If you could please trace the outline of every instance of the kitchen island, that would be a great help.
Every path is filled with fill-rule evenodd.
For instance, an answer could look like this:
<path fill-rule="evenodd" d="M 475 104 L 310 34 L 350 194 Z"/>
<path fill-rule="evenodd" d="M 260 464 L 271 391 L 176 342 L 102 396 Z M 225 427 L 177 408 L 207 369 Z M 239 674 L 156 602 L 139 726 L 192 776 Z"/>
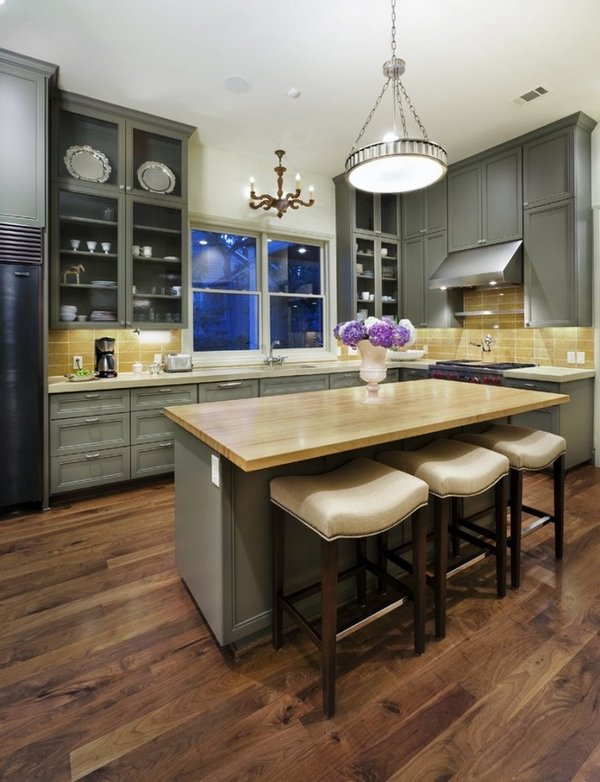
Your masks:
<path fill-rule="evenodd" d="M 295 473 L 312 474 L 335 468 L 359 454 L 372 456 L 387 446 L 406 447 L 439 432 L 451 433 L 464 427 L 570 401 L 567 395 L 432 379 L 381 385 L 379 405 L 364 405 L 365 388 L 345 388 L 288 395 L 164 408 L 167 416 L 177 424 L 175 454 L 175 539 L 177 568 L 220 645 L 237 643 L 269 629 L 271 612 L 269 482 L 274 476 Z M 288 567 L 291 588 L 316 579 L 318 570 L 318 541 L 298 524 L 289 524 Z M 351 546 L 344 548 L 341 558 L 351 559 Z"/>

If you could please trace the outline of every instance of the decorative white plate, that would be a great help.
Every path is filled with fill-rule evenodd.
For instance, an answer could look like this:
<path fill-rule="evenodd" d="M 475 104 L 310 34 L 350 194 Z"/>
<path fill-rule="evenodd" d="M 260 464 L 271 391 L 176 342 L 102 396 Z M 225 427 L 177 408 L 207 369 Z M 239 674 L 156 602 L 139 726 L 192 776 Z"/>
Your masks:
<path fill-rule="evenodd" d="M 76 375 L 68 375 L 66 376 L 70 382 L 84 382 L 93 380 L 97 379 L 97 373 L 92 374 L 80 376 Z"/>
<path fill-rule="evenodd" d="M 74 178 L 89 182 L 103 183 L 107 181 L 112 170 L 106 155 L 100 151 L 95 149 L 88 145 L 79 146 L 79 144 L 68 148 L 64 156 L 64 162 L 68 172 Z"/>
<path fill-rule="evenodd" d="M 403 361 L 414 360 L 422 358 L 425 354 L 425 350 L 419 350 L 415 349 L 413 350 L 388 350 L 387 356 L 389 360 L 399 361 Z"/>
<path fill-rule="evenodd" d="M 179 257 L 175 256 L 164 256 L 164 260 L 179 261 L 180 259 Z"/>
<path fill-rule="evenodd" d="M 176 177 L 169 167 L 162 163 L 154 161 L 146 161 L 137 169 L 137 176 L 142 188 L 150 192 L 159 193 L 171 193 L 175 187 Z"/>
<path fill-rule="evenodd" d="M 100 280 L 93 280 L 91 285 L 102 286 L 107 287 L 107 286 L 111 287 L 115 287 L 117 285 L 116 281 Z"/>

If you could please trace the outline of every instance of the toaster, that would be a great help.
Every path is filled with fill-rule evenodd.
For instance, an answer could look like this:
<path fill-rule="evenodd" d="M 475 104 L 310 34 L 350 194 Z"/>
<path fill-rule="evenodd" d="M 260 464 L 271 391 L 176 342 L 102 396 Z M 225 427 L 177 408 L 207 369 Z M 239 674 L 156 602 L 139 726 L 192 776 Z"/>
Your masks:
<path fill-rule="evenodd" d="M 165 356 L 164 363 L 164 368 L 166 372 L 184 372 L 192 370 L 192 358 L 191 354 L 179 353 L 170 353 Z"/>

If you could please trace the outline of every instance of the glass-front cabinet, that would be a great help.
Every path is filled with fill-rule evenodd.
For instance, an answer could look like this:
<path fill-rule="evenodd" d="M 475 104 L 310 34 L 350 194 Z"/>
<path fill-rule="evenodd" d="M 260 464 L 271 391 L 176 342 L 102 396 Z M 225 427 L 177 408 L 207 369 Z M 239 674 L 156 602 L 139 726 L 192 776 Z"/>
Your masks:
<path fill-rule="evenodd" d="M 193 127 L 136 112 L 70 93 L 60 93 L 53 104 L 53 149 L 51 175 L 54 182 L 52 205 L 53 232 L 51 262 L 52 298 L 51 317 L 54 328 L 90 327 L 99 321 L 110 322 L 121 327 L 178 328 L 186 324 L 188 242 L 187 237 L 187 141 Z"/>
<path fill-rule="evenodd" d="M 363 319 L 369 316 L 381 317 L 386 316 L 397 318 L 398 308 L 398 294 L 399 266 L 398 243 L 378 238 L 372 239 L 356 235 L 355 258 L 356 313 Z"/>

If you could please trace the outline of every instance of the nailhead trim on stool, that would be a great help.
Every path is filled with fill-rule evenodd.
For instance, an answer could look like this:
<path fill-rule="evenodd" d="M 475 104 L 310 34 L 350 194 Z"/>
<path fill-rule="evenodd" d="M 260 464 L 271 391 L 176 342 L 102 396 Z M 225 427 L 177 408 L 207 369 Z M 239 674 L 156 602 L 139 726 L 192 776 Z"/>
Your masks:
<path fill-rule="evenodd" d="M 439 438 L 419 449 L 411 451 L 384 451 L 377 454 L 377 460 L 425 480 L 428 484 L 433 500 L 434 532 L 434 569 L 433 582 L 435 597 L 435 612 L 436 634 L 438 638 L 444 638 L 446 627 L 446 582 L 448 575 L 448 528 L 452 517 L 454 525 L 452 535 L 462 537 L 494 554 L 496 558 L 497 593 L 499 597 L 504 597 L 506 589 L 506 526 L 507 496 L 506 479 L 509 469 L 509 463 L 507 458 L 483 448 L 463 443 L 457 448 L 458 443 L 453 440 Z M 453 500 L 480 494 L 495 486 L 495 533 L 477 527 L 479 538 L 461 531 L 455 513 L 451 513 Z M 484 537 L 493 541 L 489 544 Z"/>
<path fill-rule="evenodd" d="M 510 534 L 509 547 L 511 551 L 511 587 L 518 588 L 521 582 L 521 543 L 524 536 L 549 523 L 554 523 L 555 558 L 562 559 L 564 547 L 564 493 L 566 440 L 561 436 L 540 430 L 508 424 L 498 424 L 481 433 L 461 433 L 453 438 L 484 447 L 506 456 L 510 463 Z M 537 508 L 523 505 L 523 471 L 540 471 L 553 465 L 553 513 L 549 514 Z M 523 511 L 538 518 L 523 529 L 522 522 Z"/>
<path fill-rule="evenodd" d="M 323 708 L 326 717 L 333 716 L 335 709 L 336 642 L 403 604 L 409 595 L 414 599 L 414 644 L 416 653 L 423 653 L 425 644 L 425 560 L 428 488 L 425 482 L 367 458 L 360 457 L 325 474 L 275 477 L 270 483 L 273 532 L 273 645 L 277 650 L 283 645 L 283 610 L 287 612 L 315 643 L 321 652 Z M 356 539 L 357 562 L 355 567 L 339 575 L 339 579 L 355 574 L 358 601 L 361 606 L 366 603 L 366 570 L 377 575 L 380 586 L 384 582 L 400 593 L 401 599 L 368 614 L 350 627 L 338 630 L 337 613 L 337 541 L 340 537 Z M 284 594 L 284 528 L 286 515 L 292 516 L 321 537 L 321 578 L 319 584 L 310 586 L 291 594 Z M 384 532 L 410 518 L 412 522 L 413 544 L 412 589 L 406 587 L 366 556 L 366 539 Z M 321 590 L 321 633 L 317 632 L 293 604 L 301 598 L 317 591 Z"/>

